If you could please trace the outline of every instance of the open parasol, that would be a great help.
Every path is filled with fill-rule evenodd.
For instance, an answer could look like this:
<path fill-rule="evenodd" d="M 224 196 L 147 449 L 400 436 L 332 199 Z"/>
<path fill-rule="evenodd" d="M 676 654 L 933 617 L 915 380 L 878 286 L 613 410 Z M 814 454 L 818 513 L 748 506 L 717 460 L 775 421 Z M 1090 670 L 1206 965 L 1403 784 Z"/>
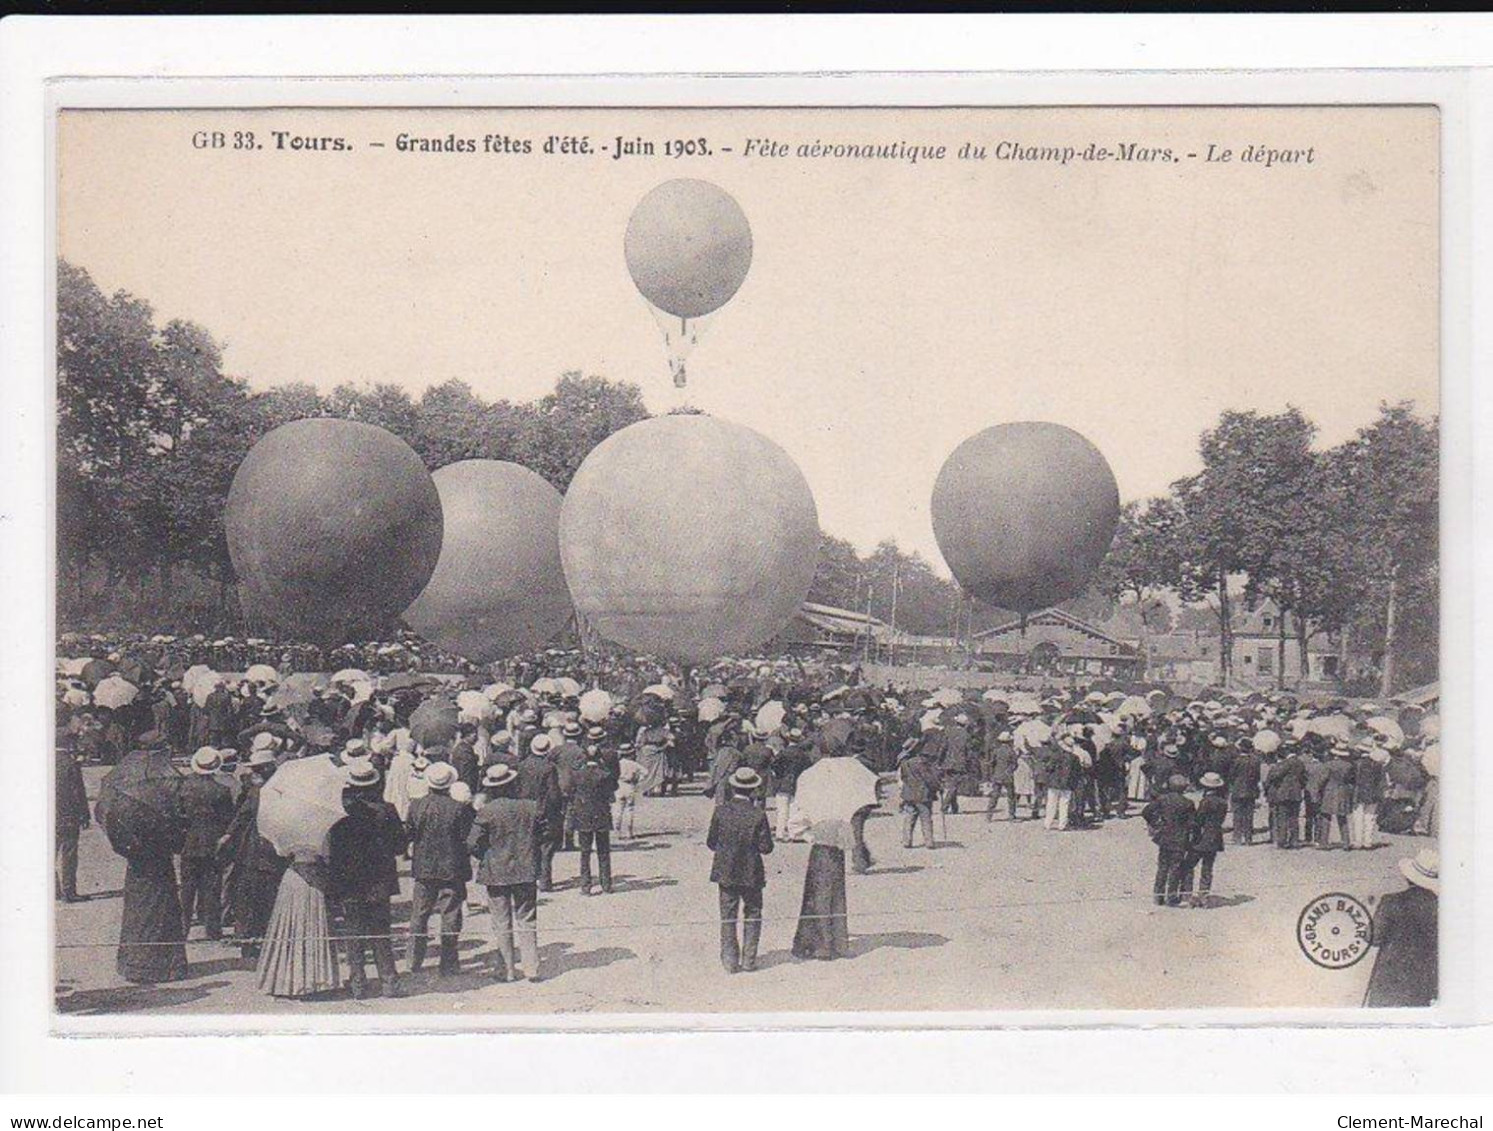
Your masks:
<path fill-rule="evenodd" d="M 457 694 L 456 700 L 460 721 L 472 723 L 480 723 L 489 721 L 493 718 L 495 710 L 493 703 L 483 692 L 476 690 L 464 690 Z"/>
<path fill-rule="evenodd" d="M 57 663 L 57 669 L 59 673 L 64 675 L 81 677 L 88 664 L 93 662 L 91 657 L 61 658 Z"/>
<path fill-rule="evenodd" d="M 1306 722 L 1306 731 L 1331 738 L 1336 738 L 1347 741 L 1353 739 L 1354 727 L 1352 719 L 1345 715 L 1335 714 L 1312 718 Z"/>
<path fill-rule="evenodd" d="M 1121 718 L 1140 717 L 1147 717 L 1153 712 L 1150 702 L 1144 697 L 1132 695 L 1122 700 L 1115 711 Z"/>
<path fill-rule="evenodd" d="M 344 668 L 334 673 L 331 677 L 331 682 L 335 684 L 340 683 L 352 685 L 372 683 L 372 679 L 365 670 L 351 668 Z"/>
<path fill-rule="evenodd" d="M 581 683 L 570 677 L 556 677 L 554 681 L 556 693 L 563 697 L 578 697 L 582 691 Z"/>
<path fill-rule="evenodd" d="M 270 696 L 267 702 L 272 708 L 287 709 L 306 705 L 312 699 L 314 689 L 328 687 L 328 679 L 324 673 L 297 672 L 285 677 Z"/>
<path fill-rule="evenodd" d="M 216 677 L 216 673 L 209 665 L 197 663 L 189 667 L 181 674 L 180 679 L 183 689 L 190 693 L 199 678 L 206 676 Z"/>
<path fill-rule="evenodd" d="M 194 703 L 199 707 L 205 707 L 209 697 L 219 686 L 221 676 L 214 672 L 200 677 L 194 681 L 189 693 Z"/>
<path fill-rule="evenodd" d="M 277 769 L 261 789 L 257 821 L 259 831 L 281 856 L 310 855 L 325 856 L 327 837 L 331 829 L 345 814 L 342 799 L 346 772 L 327 756 L 319 755 L 286 762 Z"/>
<path fill-rule="evenodd" d="M 698 721 L 709 723 L 714 722 L 724 714 L 725 707 L 724 703 L 720 698 L 712 697 L 706 697 L 701 700 L 698 706 Z"/>
<path fill-rule="evenodd" d="M 1052 733 L 1051 726 L 1039 719 L 1028 719 L 1016 727 L 1012 734 L 1013 741 L 1017 748 L 1030 751 L 1050 740 Z"/>
<path fill-rule="evenodd" d="M 1397 720 L 1384 716 L 1376 716 L 1368 719 L 1365 724 L 1367 728 L 1382 736 L 1391 749 L 1398 749 L 1404 744 L 1405 738 L 1404 731 Z"/>
<path fill-rule="evenodd" d="M 390 692 L 409 690 L 422 690 L 441 686 L 441 681 L 434 676 L 424 673 L 416 673 L 406 672 L 391 675 L 384 678 L 380 685 L 383 690 Z"/>
<path fill-rule="evenodd" d="M 666 702 L 674 700 L 675 694 L 674 689 L 666 684 L 660 683 L 645 688 L 642 694 L 653 696 Z"/>
<path fill-rule="evenodd" d="M 139 695 L 139 688 L 118 675 L 110 675 L 98 683 L 93 692 L 93 700 L 96 705 L 107 708 L 116 709 L 132 704 Z"/>
<path fill-rule="evenodd" d="M 244 673 L 244 678 L 251 682 L 264 683 L 280 683 L 280 676 L 276 669 L 268 664 L 258 663 L 249 666 Z"/>
<path fill-rule="evenodd" d="M 795 786 L 794 809 L 810 826 L 825 821 L 849 821 L 858 810 L 877 804 L 877 776 L 855 757 L 825 757 L 801 773 Z"/>
<path fill-rule="evenodd" d="M 582 718 L 591 723 L 600 723 L 606 720 L 612 708 L 614 702 L 610 693 L 602 689 L 592 689 L 587 691 L 579 697 L 579 710 Z"/>
<path fill-rule="evenodd" d="M 762 705 L 757 712 L 754 719 L 754 724 L 759 734 L 768 735 L 775 733 L 781 726 L 786 715 L 785 709 L 782 703 L 776 700 L 772 700 Z"/>
<path fill-rule="evenodd" d="M 91 686 L 95 686 L 103 680 L 117 671 L 119 667 L 114 663 L 106 659 L 92 659 L 85 664 L 79 674 Z"/>
<path fill-rule="evenodd" d="M 725 685 L 717 682 L 709 684 L 703 688 L 700 694 L 702 701 L 706 699 L 712 699 L 725 700 L 728 696 L 728 691 Z"/>
<path fill-rule="evenodd" d="M 541 677 L 532 683 L 530 689 L 534 693 L 542 695 L 553 695 L 558 693 L 556 681 L 550 677 Z"/>
<path fill-rule="evenodd" d="M 416 743 L 427 748 L 448 744 L 455 738 L 459 720 L 459 710 L 455 701 L 442 697 L 433 697 L 420 704 L 410 716 L 409 727 L 411 736 Z"/>
<path fill-rule="evenodd" d="M 180 850 L 184 826 L 179 790 L 184 778 L 172 764 L 169 753 L 164 749 L 130 751 L 101 780 L 97 814 L 108 840 L 116 852 L 128 858 L 146 854 L 169 854 Z"/>

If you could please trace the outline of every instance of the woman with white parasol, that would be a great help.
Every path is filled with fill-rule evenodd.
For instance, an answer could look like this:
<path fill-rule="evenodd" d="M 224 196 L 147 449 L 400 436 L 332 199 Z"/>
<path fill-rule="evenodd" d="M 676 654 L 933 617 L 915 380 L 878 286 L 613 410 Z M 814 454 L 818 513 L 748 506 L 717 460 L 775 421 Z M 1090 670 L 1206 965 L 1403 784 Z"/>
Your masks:
<path fill-rule="evenodd" d="M 828 960 L 849 955 L 848 911 L 846 893 L 846 852 L 853 849 L 852 820 L 857 812 L 877 804 L 876 775 L 854 756 L 830 756 L 821 759 L 798 776 L 794 802 L 801 817 L 808 822 L 811 843 L 799 920 L 792 949 L 796 957 Z"/>
<path fill-rule="evenodd" d="M 304 997 L 336 990 L 341 982 L 327 905 L 329 836 L 332 826 L 346 816 L 342 801 L 347 772 L 328 756 L 320 755 L 287 762 L 280 767 L 261 789 L 258 817 L 259 831 L 290 864 L 282 878 L 264 938 L 258 966 L 259 989 L 275 997 Z"/>

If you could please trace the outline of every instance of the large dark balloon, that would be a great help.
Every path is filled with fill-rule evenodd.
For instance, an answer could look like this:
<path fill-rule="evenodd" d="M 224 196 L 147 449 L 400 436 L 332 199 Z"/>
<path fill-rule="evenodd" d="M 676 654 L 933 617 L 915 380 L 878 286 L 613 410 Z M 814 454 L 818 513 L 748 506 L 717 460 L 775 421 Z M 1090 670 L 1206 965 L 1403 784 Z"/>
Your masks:
<path fill-rule="evenodd" d="M 676 179 L 662 183 L 645 195 L 633 211 L 624 238 L 624 255 L 634 283 L 650 303 L 674 317 L 690 319 L 707 315 L 729 301 L 744 281 L 752 259 L 752 233 L 745 215 L 733 197 L 712 183 L 694 179 Z"/>
<path fill-rule="evenodd" d="M 559 492 L 535 472 L 516 464 L 491 460 L 468 460 L 448 465 L 433 473 L 444 516 L 444 535 L 439 561 L 425 589 L 404 614 L 409 626 L 447 651 L 480 663 L 538 649 L 555 635 L 571 615 L 572 608 L 560 558 L 558 530 L 562 498 Z"/>
<path fill-rule="evenodd" d="M 593 450 L 578 470 L 561 506 L 560 543 L 565 573 L 576 608 L 605 638 L 639 651 L 694 663 L 750 650 L 778 633 L 800 608 L 817 567 L 819 532 L 814 498 L 800 470 L 782 448 L 753 430 L 703 415 L 674 415 L 647 420 L 622 429 Z"/>
<path fill-rule="evenodd" d="M 235 475 L 227 500 L 225 523 L 231 560 L 245 588 L 247 611 L 267 618 L 291 635 L 326 645 L 387 629 L 427 583 L 439 557 L 442 538 L 442 504 L 433 480 L 414 450 L 396 436 L 374 425 L 343 419 L 315 418 L 291 422 L 268 433 L 251 449 Z"/>
<path fill-rule="evenodd" d="M 1119 515 L 1118 487 L 1105 457 L 1085 437 L 1059 424 L 1024 422 L 990 427 L 961 443 L 946 461 L 934 486 L 931 502 L 932 526 L 941 552 L 958 582 L 969 593 L 987 603 L 1026 614 L 1081 594 L 1111 545 Z"/>

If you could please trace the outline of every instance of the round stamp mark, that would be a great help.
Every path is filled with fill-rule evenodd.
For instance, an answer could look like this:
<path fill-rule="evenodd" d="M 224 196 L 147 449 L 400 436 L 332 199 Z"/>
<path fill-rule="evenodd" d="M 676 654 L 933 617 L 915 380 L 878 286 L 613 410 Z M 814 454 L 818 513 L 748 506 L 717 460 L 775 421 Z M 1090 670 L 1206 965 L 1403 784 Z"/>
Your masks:
<path fill-rule="evenodd" d="M 1297 941 L 1304 955 L 1315 964 L 1327 969 L 1343 969 L 1353 966 L 1367 955 L 1373 940 L 1373 918 L 1366 905 L 1354 896 L 1339 892 L 1332 892 L 1317 897 L 1308 903 L 1299 916 L 1296 931 Z"/>

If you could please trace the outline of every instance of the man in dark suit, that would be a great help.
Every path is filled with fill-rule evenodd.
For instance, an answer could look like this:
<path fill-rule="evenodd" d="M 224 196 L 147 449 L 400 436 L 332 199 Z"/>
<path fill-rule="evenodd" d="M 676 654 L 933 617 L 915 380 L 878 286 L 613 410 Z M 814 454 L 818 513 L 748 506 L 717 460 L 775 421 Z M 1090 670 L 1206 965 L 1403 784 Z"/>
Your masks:
<path fill-rule="evenodd" d="M 901 786 L 900 807 L 903 813 L 903 846 L 911 849 L 914 829 L 921 826 L 925 848 L 933 848 L 935 843 L 933 834 L 932 805 L 939 794 L 940 779 L 939 770 L 927 753 L 924 739 L 911 737 L 905 743 L 899 759 L 898 769 Z"/>
<path fill-rule="evenodd" d="M 180 886 L 184 932 L 189 931 L 195 910 L 199 911 L 207 939 L 217 940 L 222 938 L 222 865 L 219 855 L 219 843 L 232 824 L 235 806 L 231 790 L 215 777 L 222 768 L 222 755 L 213 747 L 202 747 L 191 758 L 192 775 L 181 781 L 180 796 L 186 827 L 186 834 L 180 857 Z"/>
<path fill-rule="evenodd" d="M 1241 749 L 1233 761 L 1227 776 L 1230 809 L 1232 814 L 1232 838 L 1235 844 L 1246 845 L 1252 844 L 1254 811 L 1259 796 L 1262 758 L 1252 745 Z"/>
<path fill-rule="evenodd" d="M 440 914 L 440 945 L 439 974 L 445 976 L 459 973 L 459 945 L 467 881 L 472 876 L 467 840 L 474 813 L 470 805 L 454 800 L 449 792 L 458 779 L 457 769 L 450 763 L 436 762 L 426 771 L 427 793 L 411 801 L 405 819 L 411 843 L 412 904 L 410 924 L 411 951 L 409 969 L 412 974 L 420 969 L 426 952 L 428 923 L 432 914 Z"/>
<path fill-rule="evenodd" d="M 762 893 L 766 883 L 763 855 L 772 852 L 773 840 L 766 812 L 752 801 L 764 782 L 760 774 L 749 767 L 738 767 L 729 780 L 730 796 L 714 808 L 707 836 L 707 846 L 714 854 L 710 880 L 718 885 L 722 964 L 728 973 L 754 970 L 761 931 Z"/>
<path fill-rule="evenodd" d="M 537 880 L 539 892 L 547 892 L 553 890 L 553 858 L 563 833 L 564 798 L 561 792 L 557 768 L 549 757 L 551 741 L 548 735 L 539 732 L 529 740 L 528 755 L 517 765 L 517 796 L 522 799 L 534 801 L 539 808 L 545 833 L 541 846 L 540 872 Z"/>
<path fill-rule="evenodd" d="M 586 748 L 584 761 L 572 776 L 572 793 L 570 805 L 570 821 L 578 841 L 580 856 L 580 882 L 583 894 L 589 896 L 593 894 L 591 859 L 593 845 L 596 851 L 601 889 L 605 893 L 611 893 L 613 887 L 610 855 L 611 807 L 617 785 L 617 777 L 602 760 L 600 746 L 592 744 Z"/>
<path fill-rule="evenodd" d="M 1016 757 L 1011 732 L 1002 728 L 990 744 L 988 758 L 990 781 L 990 793 L 986 813 L 987 822 L 993 820 L 997 803 L 1003 795 L 1008 801 L 1008 820 L 1016 820 L 1016 797 L 1014 787 L 1015 779 Z"/>
<path fill-rule="evenodd" d="M 460 726 L 456 739 L 452 745 L 449 760 L 457 774 L 457 779 L 466 785 L 474 795 L 480 787 L 481 768 L 475 747 L 475 724 L 465 723 Z"/>
<path fill-rule="evenodd" d="M 356 1000 L 368 997 L 365 964 L 370 946 L 385 996 L 404 997 L 394 958 L 391 933 L 391 900 L 398 892 L 397 860 L 407 846 L 407 833 L 393 805 L 382 799 L 382 776 L 368 759 L 353 759 L 346 768 L 348 786 L 343 795 L 347 816 L 333 826 L 329 839 L 329 899 L 340 906 L 346 938 L 346 953 L 349 964 L 349 986 Z"/>
<path fill-rule="evenodd" d="M 550 756 L 555 766 L 562 803 L 563 830 L 560 847 L 564 852 L 575 849 L 575 829 L 572 817 L 572 810 L 576 774 L 585 760 L 585 753 L 580 742 L 584 730 L 578 722 L 571 720 L 563 724 L 562 733 L 563 740 Z"/>
<path fill-rule="evenodd" d="M 1305 789 L 1306 770 L 1298 749 L 1294 745 L 1283 749 L 1283 758 L 1272 767 L 1267 784 L 1268 801 L 1271 807 L 1271 824 L 1277 848 L 1290 849 L 1298 846 L 1301 802 Z"/>
<path fill-rule="evenodd" d="M 78 848 L 81 829 L 90 825 L 89 804 L 81 768 L 72 752 L 59 746 L 56 752 L 56 847 L 55 870 L 56 897 L 69 904 L 80 900 L 77 890 Z"/>
<path fill-rule="evenodd" d="M 478 860 L 476 880 L 487 889 L 493 934 L 500 964 L 492 971 L 498 981 L 518 980 L 519 970 L 515 964 L 514 939 L 516 926 L 523 967 L 530 981 L 541 980 L 537 928 L 537 889 L 542 867 L 541 846 L 548 838 L 540 803 L 520 796 L 520 772 L 500 762 L 487 766 L 481 784 L 489 800 L 477 814 L 468 837 L 468 851 Z"/>
<path fill-rule="evenodd" d="M 1385 895 L 1380 901 L 1373 920 L 1372 945 L 1379 949 L 1363 1002 L 1368 1007 L 1429 1007 L 1438 999 L 1438 968 L 1439 855 L 1431 850 L 1423 850 L 1414 857 L 1401 860 L 1398 866 L 1410 885 L 1403 890 Z"/>
<path fill-rule="evenodd" d="M 1185 776 L 1178 774 L 1170 778 L 1161 794 L 1146 805 L 1142 812 L 1142 816 L 1158 849 L 1158 859 L 1153 888 L 1154 901 L 1159 905 L 1176 906 L 1180 905 L 1189 852 L 1192 842 L 1195 813 L 1193 803 L 1183 794 L 1189 783 Z"/>

